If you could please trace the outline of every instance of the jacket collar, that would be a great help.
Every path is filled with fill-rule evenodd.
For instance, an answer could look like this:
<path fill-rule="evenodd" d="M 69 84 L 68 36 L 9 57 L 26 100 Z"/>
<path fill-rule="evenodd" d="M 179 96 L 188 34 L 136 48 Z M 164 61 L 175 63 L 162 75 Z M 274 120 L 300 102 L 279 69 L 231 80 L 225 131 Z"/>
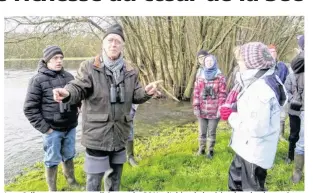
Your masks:
<path fill-rule="evenodd" d="M 242 87 L 244 88 L 248 86 L 251 82 L 252 81 L 254 81 L 254 78 L 257 73 L 258 73 L 259 69 L 249 69 L 241 73 L 240 71 L 237 72 L 236 77 L 236 81 L 238 81 L 241 86 Z M 274 67 L 270 69 L 264 74 L 258 79 L 260 79 L 264 78 L 266 76 L 273 74 L 275 69 L 274 70 Z"/>

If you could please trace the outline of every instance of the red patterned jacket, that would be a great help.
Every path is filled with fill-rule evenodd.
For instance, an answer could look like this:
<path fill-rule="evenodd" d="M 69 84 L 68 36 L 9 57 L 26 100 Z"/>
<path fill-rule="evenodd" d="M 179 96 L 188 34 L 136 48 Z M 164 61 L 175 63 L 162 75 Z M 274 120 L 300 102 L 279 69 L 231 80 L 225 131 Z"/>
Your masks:
<path fill-rule="evenodd" d="M 197 117 L 209 119 L 215 119 L 220 117 L 218 110 L 221 105 L 223 105 L 225 101 L 227 96 L 226 89 L 226 82 L 225 77 L 221 74 L 220 74 L 214 79 L 209 81 L 204 78 L 200 77 L 196 78 L 196 80 L 194 86 L 193 101 L 194 113 Z M 211 97 L 210 95 L 211 92 Z"/>

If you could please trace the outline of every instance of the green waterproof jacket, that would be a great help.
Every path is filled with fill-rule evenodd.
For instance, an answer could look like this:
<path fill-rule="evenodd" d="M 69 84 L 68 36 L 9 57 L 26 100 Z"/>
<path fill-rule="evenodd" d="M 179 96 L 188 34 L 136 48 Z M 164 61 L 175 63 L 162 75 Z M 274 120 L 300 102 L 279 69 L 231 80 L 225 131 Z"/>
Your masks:
<path fill-rule="evenodd" d="M 67 103 L 74 104 L 82 100 L 82 145 L 90 149 L 106 151 L 117 151 L 125 147 L 129 135 L 132 122 L 132 117 L 130 116 L 130 112 L 132 104 L 140 104 L 145 102 L 151 98 L 145 91 L 140 84 L 138 78 L 138 71 L 133 68 L 129 63 L 124 62 L 123 72 L 120 77 L 116 82 L 116 85 L 124 81 L 125 89 L 125 103 L 110 103 L 110 86 L 115 83 L 112 72 L 105 68 L 100 56 L 97 56 L 90 60 L 82 62 L 74 80 L 65 86 L 71 95 L 63 101 Z"/>

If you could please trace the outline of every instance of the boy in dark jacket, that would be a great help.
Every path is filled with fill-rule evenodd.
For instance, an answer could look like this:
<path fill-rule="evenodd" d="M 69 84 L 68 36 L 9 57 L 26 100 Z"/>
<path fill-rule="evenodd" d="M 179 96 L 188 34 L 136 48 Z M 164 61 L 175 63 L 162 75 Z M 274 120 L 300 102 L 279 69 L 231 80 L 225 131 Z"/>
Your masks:
<path fill-rule="evenodd" d="M 78 105 L 66 105 L 54 101 L 52 89 L 57 88 L 62 88 L 70 81 L 74 79 L 72 75 L 64 70 L 62 65 L 64 56 L 62 50 L 57 46 L 49 46 L 43 50 L 44 54 L 38 65 L 38 73 L 34 76 L 30 80 L 24 106 L 24 113 L 27 118 L 34 128 L 43 134 L 44 152 L 45 150 L 44 162 L 46 169 L 46 178 L 48 185 L 50 191 L 56 191 L 57 172 L 57 168 L 60 162 L 63 161 L 63 171 L 67 180 L 70 185 L 78 185 L 74 176 L 74 168 L 73 159 L 75 155 L 75 143 L 76 127 L 78 124 Z"/>

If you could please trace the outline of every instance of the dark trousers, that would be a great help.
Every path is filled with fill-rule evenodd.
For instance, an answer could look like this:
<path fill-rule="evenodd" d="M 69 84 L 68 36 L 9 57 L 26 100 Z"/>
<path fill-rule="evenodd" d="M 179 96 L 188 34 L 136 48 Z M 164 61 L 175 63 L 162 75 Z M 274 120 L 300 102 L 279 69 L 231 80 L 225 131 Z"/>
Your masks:
<path fill-rule="evenodd" d="M 296 145 L 297 141 L 299 140 L 299 136 L 301 121 L 299 116 L 290 115 L 289 113 L 290 124 L 290 128 L 289 143 L 288 158 L 292 160 L 294 160 L 294 152 Z"/>
<path fill-rule="evenodd" d="M 230 192 L 231 191 L 266 191 L 265 187 L 264 187 L 267 174 L 267 170 L 260 167 L 245 160 L 238 155 L 236 154 L 230 166 L 229 173 L 228 184 Z"/>

